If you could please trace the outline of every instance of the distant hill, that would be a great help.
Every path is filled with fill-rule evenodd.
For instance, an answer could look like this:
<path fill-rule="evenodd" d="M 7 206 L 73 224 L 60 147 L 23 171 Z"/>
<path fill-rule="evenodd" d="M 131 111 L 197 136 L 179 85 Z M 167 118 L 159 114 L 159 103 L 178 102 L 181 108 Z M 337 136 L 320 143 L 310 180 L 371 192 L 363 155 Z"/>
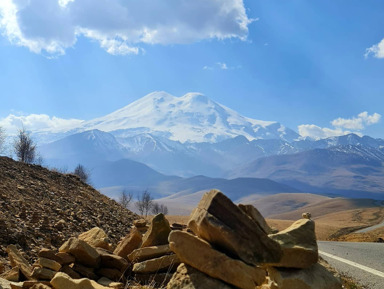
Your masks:
<path fill-rule="evenodd" d="M 237 170 L 231 175 L 252 177 L 267 178 L 295 187 L 303 191 L 314 193 L 319 193 L 333 195 L 341 195 L 349 197 L 358 198 L 367 197 L 371 198 L 384 199 L 384 165 L 384 155 L 383 150 L 379 149 L 348 145 L 349 146 L 341 146 L 324 149 L 316 149 L 289 155 L 278 155 L 261 158 Z"/>
<path fill-rule="evenodd" d="M 43 242 L 48 249 L 51 245 L 57 247 L 70 237 L 90 229 L 96 226 L 102 227 L 108 233 L 111 242 L 115 244 L 127 233 L 134 219 L 139 217 L 123 208 L 116 202 L 103 195 L 90 186 L 82 182 L 77 176 L 58 173 L 39 166 L 26 164 L 4 157 L 0 157 L 0 220 L 2 233 L 0 235 L 0 257 L 6 256 L 5 247 L 10 244 L 19 244 L 25 252 L 30 252 L 30 258 L 35 256 Z"/>

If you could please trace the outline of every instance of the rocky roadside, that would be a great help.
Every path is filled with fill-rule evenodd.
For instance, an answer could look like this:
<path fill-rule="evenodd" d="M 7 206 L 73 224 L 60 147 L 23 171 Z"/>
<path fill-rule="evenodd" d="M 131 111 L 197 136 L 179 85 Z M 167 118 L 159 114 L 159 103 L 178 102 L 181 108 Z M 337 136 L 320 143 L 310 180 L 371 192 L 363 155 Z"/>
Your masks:
<path fill-rule="evenodd" d="M 170 226 L 164 215 L 160 214 L 152 219 L 148 226 L 144 220 L 134 222 L 130 232 L 115 246 L 111 245 L 105 232 L 98 227 L 74 237 L 70 238 L 57 249 L 42 249 L 35 263 L 31 266 L 14 245 L 7 246 L 7 250 L 12 269 L 3 273 L 3 288 L 62 289 L 72 288 L 77 289 L 137 288 L 135 284 L 149 285 L 153 288 L 182 289 L 234 288 L 249 289 L 342 289 L 341 281 L 318 262 L 318 252 L 313 222 L 308 214 L 284 230 L 273 234 L 256 208 L 250 206 L 236 205 L 220 192 L 213 190 L 205 194 L 191 216 L 187 227 L 174 224 Z"/>
<path fill-rule="evenodd" d="M 77 176 L 51 171 L 40 166 L 26 164 L 4 157 L 0 157 L 0 261 L 6 261 L 7 254 L 6 249 L 9 244 L 16 244 L 19 249 L 26 253 L 24 256 L 30 263 L 36 258 L 38 253 L 42 248 L 55 249 L 59 247 L 69 238 L 97 226 L 101 228 L 108 234 L 109 242 L 115 245 L 127 231 L 134 220 L 140 217 L 123 208 L 116 202 L 103 195 L 90 186 L 82 182 Z"/>

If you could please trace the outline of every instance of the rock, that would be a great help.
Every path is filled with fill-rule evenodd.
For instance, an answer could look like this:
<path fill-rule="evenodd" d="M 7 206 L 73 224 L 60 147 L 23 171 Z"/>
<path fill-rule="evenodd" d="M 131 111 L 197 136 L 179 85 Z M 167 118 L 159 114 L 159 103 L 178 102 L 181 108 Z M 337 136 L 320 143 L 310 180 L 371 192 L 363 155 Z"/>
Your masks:
<path fill-rule="evenodd" d="M 228 255 L 238 258 L 249 264 L 254 265 L 262 263 L 269 263 L 278 262 L 283 254 L 279 244 L 275 241 L 269 238 L 267 234 L 238 207 L 233 202 L 220 192 L 216 190 L 212 190 L 204 195 L 197 207 L 192 214 L 188 224 L 190 229 L 197 235 Z"/>
<path fill-rule="evenodd" d="M 62 252 L 59 252 L 54 255 L 59 259 L 55 260 L 62 265 L 67 265 L 75 262 L 75 257 L 70 254 Z"/>
<path fill-rule="evenodd" d="M 164 214 L 161 213 L 157 215 L 152 219 L 148 230 L 143 237 L 143 241 L 141 247 L 148 247 L 153 246 L 164 245 L 168 243 L 168 238 L 169 234 L 171 231 L 170 226 L 168 221 L 165 217 Z"/>
<path fill-rule="evenodd" d="M 96 282 L 104 286 L 115 289 L 122 289 L 124 288 L 124 284 L 120 282 L 115 282 L 105 277 L 102 277 Z"/>
<path fill-rule="evenodd" d="M 126 259 L 128 259 L 127 256 L 134 250 L 140 247 L 140 246 L 142 242 L 142 236 L 136 227 L 132 228 L 129 234 L 125 236 L 123 240 L 119 243 L 113 253 L 117 255 Z"/>
<path fill-rule="evenodd" d="M 60 272 L 58 272 L 51 281 L 51 285 L 56 289 L 106 289 L 110 289 L 110 288 L 97 283 L 96 281 L 90 280 L 85 278 L 81 279 L 74 279 L 70 278 L 67 274 Z"/>
<path fill-rule="evenodd" d="M 175 252 L 181 261 L 214 278 L 216 278 L 240 288 L 245 289 L 254 289 L 258 285 L 262 284 L 266 275 L 266 271 L 260 267 L 250 266 L 239 260 L 233 259 L 222 253 L 212 248 L 212 246 L 207 242 L 189 233 L 181 231 L 174 231 L 170 234 L 169 238 L 171 250 Z"/>
<path fill-rule="evenodd" d="M 56 251 L 50 249 L 44 248 L 39 251 L 38 256 L 44 258 L 48 259 L 53 260 L 60 264 L 61 260 L 56 254 Z"/>
<path fill-rule="evenodd" d="M 54 276 L 56 273 L 57 272 L 50 269 L 45 268 L 35 267 L 33 270 L 32 277 L 38 280 L 51 280 Z"/>
<path fill-rule="evenodd" d="M 75 271 L 69 266 L 68 265 L 64 265 L 61 269 L 60 271 L 67 274 L 69 276 L 74 279 L 80 279 L 81 277 L 81 275 Z"/>
<path fill-rule="evenodd" d="M 152 273 L 166 271 L 172 271 L 172 269 L 177 267 L 180 263 L 180 261 L 177 255 L 173 254 L 174 255 L 168 255 L 153 259 L 134 264 L 132 271 L 136 273 Z"/>
<path fill-rule="evenodd" d="M 75 264 L 71 264 L 70 267 L 71 268 L 76 272 L 80 274 L 80 275 L 89 279 L 91 279 L 95 280 L 99 278 L 95 272 L 95 269 L 93 268 L 87 267 L 77 263 L 73 263 Z"/>
<path fill-rule="evenodd" d="M 3 289 L 11 289 L 11 281 L 1 278 L 0 279 L 0 288 Z"/>
<path fill-rule="evenodd" d="M 34 266 L 38 266 L 43 268 L 47 268 L 52 270 L 55 271 L 59 271 L 61 268 L 61 264 L 60 264 L 57 262 L 56 261 L 41 257 L 40 256 L 36 262 L 35 262 Z"/>
<path fill-rule="evenodd" d="M 8 271 L 7 271 L 0 275 L 0 278 L 8 280 L 8 281 L 17 282 L 20 280 L 20 272 L 19 267 L 15 267 Z"/>
<path fill-rule="evenodd" d="M 41 283 L 36 283 L 38 284 L 34 284 L 31 288 L 30 286 L 30 289 L 51 289 L 53 288 L 45 284 Z"/>
<path fill-rule="evenodd" d="M 136 228 L 141 228 L 146 227 L 147 223 L 148 222 L 144 219 L 138 219 L 140 220 L 135 220 L 133 223 Z"/>
<path fill-rule="evenodd" d="M 269 226 L 264 218 L 259 211 L 255 207 L 251 205 L 247 205 L 239 204 L 238 207 L 250 217 L 264 232 L 264 233 L 268 234 L 272 233 L 272 229 Z"/>
<path fill-rule="evenodd" d="M 151 259 L 159 257 L 165 255 L 171 254 L 172 252 L 170 249 L 169 244 L 165 244 L 167 245 L 155 246 L 140 248 L 135 250 L 130 254 L 128 255 L 128 259 L 133 262 L 140 262 Z"/>
<path fill-rule="evenodd" d="M 307 219 L 300 219 L 292 224 L 290 227 L 276 234 L 269 235 L 271 239 L 277 241 L 281 246 L 283 250 L 283 255 L 281 260 L 277 263 L 271 265 L 276 267 L 299 268 L 307 268 L 318 262 L 318 249 L 316 239 L 314 221 Z"/>
<path fill-rule="evenodd" d="M 305 213 L 302 213 L 302 218 L 307 219 L 311 219 L 311 213 L 307 212 L 303 212 Z"/>
<path fill-rule="evenodd" d="M 181 263 L 177 269 L 176 273 L 172 276 L 171 280 L 167 283 L 167 289 L 226 289 L 235 289 L 234 287 L 219 280 L 211 277 L 199 271 L 188 265 Z"/>
<path fill-rule="evenodd" d="M 124 279 L 124 273 L 123 273 L 119 270 L 111 268 L 101 268 L 96 271 L 97 275 L 102 276 L 114 281 L 119 281 Z"/>
<path fill-rule="evenodd" d="M 59 248 L 59 252 L 69 253 L 75 257 L 76 261 L 84 265 L 96 268 L 97 267 L 99 266 L 100 262 L 100 256 L 98 252 L 94 248 L 84 241 L 80 240 L 76 238 L 72 237 Z"/>
<path fill-rule="evenodd" d="M 40 288 L 44 289 L 48 287 L 41 287 L 44 286 L 49 286 L 48 288 L 52 288 L 50 286 L 49 287 L 50 283 L 49 281 L 45 281 L 37 280 L 39 281 L 27 280 L 29 281 L 25 281 L 22 283 L 22 287 L 23 289 L 34 288 L 35 285 L 35 288 Z"/>
<path fill-rule="evenodd" d="M 32 279 L 32 268 L 26 260 L 20 253 L 16 247 L 15 245 L 9 245 L 6 250 L 8 254 L 10 261 L 11 266 L 14 267 L 19 267 L 20 270 L 23 275 L 28 279 Z"/>
<path fill-rule="evenodd" d="M 109 240 L 107 235 L 102 229 L 98 227 L 95 227 L 90 230 L 79 235 L 77 238 L 86 242 L 93 247 L 99 247 L 108 250 L 110 249 Z"/>
<path fill-rule="evenodd" d="M 97 252 L 100 254 L 101 260 L 101 267 L 113 268 L 117 269 L 121 272 L 123 272 L 128 268 L 129 264 L 127 260 L 122 257 L 113 254 L 105 249 L 97 248 Z"/>
<path fill-rule="evenodd" d="M 67 222 L 66 224 L 65 220 L 62 219 L 58 221 L 54 224 L 54 228 L 58 230 L 58 231 L 62 231 L 67 225 Z"/>
<path fill-rule="evenodd" d="M 271 279 L 277 284 L 277 288 L 292 289 L 342 289 L 342 285 L 340 280 L 334 276 L 321 265 L 317 263 L 306 269 L 273 268 L 273 267 L 268 268 L 268 273 Z"/>
<path fill-rule="evenodd" d="M 173 223 L 171 226 L 171 230 L 182 230 L 187 229 L 187 225 L 178 223 Z"/>

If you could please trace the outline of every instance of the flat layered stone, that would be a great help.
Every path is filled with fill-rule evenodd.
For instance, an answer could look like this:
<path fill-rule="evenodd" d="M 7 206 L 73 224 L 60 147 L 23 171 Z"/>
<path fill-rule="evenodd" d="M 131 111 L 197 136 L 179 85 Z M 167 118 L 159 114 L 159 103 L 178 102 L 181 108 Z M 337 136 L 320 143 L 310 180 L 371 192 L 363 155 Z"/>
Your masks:
<path fill-rule="evenodd" d="M 114 254 L 104 249 L 98 248 L 97 247 L 96 251 L 100 254 L 101 262 L 101 267 L 113 268 L 117 269 L 121 272 L 123 272 L 127 269 L 129 265 L 128 261 L 124 258 Z"/>
<path fill-rule="evenodd" d="M 35 267 L 33 270 L 32 277 L 37 279 L 38 280 L 51 280 L 57 272 L 50 269 L 45 268 Z"/>
<path fill-rule="evenodd" d="M 91 267 L 98 267 L 100 263 L 100 256 L 96 249 L 94 248 L 84 241 L 80 240 L 76 238 L 73 237 L 67 240 L 59 249 L 59 252 L 69 253 L 75 257 L 76 261 L 84 265 Z"/>
<path fill-rule="evenodd" d="M 104 286 L 115 289 L 124 289 L 124 283 L 119 282 L 115 282 L 105 277 L 103 277 L 98 280 L 97 279 L 97 284 L 98 283 Z"/>
<path fill-rule="evenodd" d="M 76 263 L 70 265 L 70 269 L 71 267 L 75 272 L 79 273 L 82 277 L 86 277 L 86 278 L 95 280 L 99 278 L 99 276 L 95 273 L 95 269 L 93 268 L 87 267 L 83 265 Z"/>
<path fill-rule="evenodd" d="M 13 267 L 18 267 L 23 275 L 28 279 L 33 279 L 32 275 L 32 271 L 33 269 L 25 258 L 20 253 L 15 245 L 9 245 L 6 250 L 7 253 L 10 261 L 10 265 Z"/>
<path fill-rule="evenodd" d="M 197 207 L 192 214 L 188 224 L 189 228 L 198 236 L 228 255 L 238 258 L 249 264 L 254 265 L 262 263 L 274 263 L 279 262 L 282 256 L 282 252 L 279 243 L 269 238 L 268 236 L 253 220 L 229 199 L 223 194 L 216 190 L 212 190 L 204 195 Z"/>
<path fill-rule="evenodd" d="M 61 264 L 60 261 L 61 261 L 59 257 L 56 254 L 58 253 L 54 250 L 48 249 L 46 248 L 44 248 L 39 251 L 38 256 L 44 258 L 48 259 L 53 260 Z"/>
<path fill-rule="evenodd" d="M 71 278 L 66 274 L 62 272 L 58 272 L 50 282 L 52 286 L 56 289 L 106 289 L 110 289 L 110 287 L 107 287 L 97 283 L 96 281 L 84 278 L 80 279 L 73 279 Z"/>
<path fill-rule="evenodd" d="M 141 248 L 135 250 L 130 254 L 128 255 L 128 259 L 133 262 L 140 262 L 151 259 L 159 257 L 165 255 L 171 254 L 172 252 L 170 249 L 169 244 L 165 244 L 167 245 L 154 246 Z"/>
<path fill-rule="evenodd" d="M 34 264 L 34 266 L 36 266 L 53 270 L 54 271 L 58 271 L 60 270 L 62 266 L 57 262 L 53 260 L 42 257 L 39 257 L 37 261 Z"/>
<path fill-rule="evenodd" d="M 143 241 L 141 247 L 146 247 L 164 245 L 168 243 L 168 237 L 171 230 L 168 220 L 165 218 L 164 214 L 161 213 L 157 215 L 152 219 L 148 230 L 143 237 Z"/>
<path fill-rule="evenodd" d="M 105 277 L 111 280 L 116 281 L 122 280 L 124 279 L 124 275 L 120 270 L 112 268 L 101 268 L 96 271 L 97 275 Z"/>
<path fill-rule="evenodd" d="M 174 255 L 168 255 L 157 258 L 152 259 L 138 263 L 134 264 L 132 271 L 136 273 L 152 273 L 166 271 L 172 271 L 173 268 L 177 269 L 177 266 L 181 263 L 177 255 L 173 254 Z"/>
<path fill-rule="evenodd" d="M 211 277 L 199 271 L 188 265 L 181 263 L 177 269 L 176 273 L 172 276 L 171 280 L 167 283 L 167 289 L 226 289 L 234 289 L 236 288 L 219 280 Z"/>
<path fill-rule="evenodd" d="M 342 289 L 342 285 L 340 279 L 335 277 L 333 274 L 326 270 L 326 268 L 321 265 L 317 263 L 308 268 L 304 269 L 275 268 L 272 267 L 268 268 L 268 273 L 270 278 L 277 286 L 277 288 L 292 289 Z"/>
<path fill-rule="evenodd" d="M 134 228 L 132 228 L 129 234 L 124 237 L 122 241 L 119 242 L 113 253 L 117 255 L 126 259 L 128 259 L 128 254 L 129 254 L 134 250 L 138 248 L 139 248 L 142 243 L 142 236 L 141 234 L 135 226 Z"/>
<path fill-rule="evenodd" d="M 269 235 L 271 239 L 275 240 L 281 245 L 283 252 L 282 259 L 278 262 L 271 265 L 277 267 L 298 268 L 307 268 L 318 262 L 318 249 L 315 232 L 315 222 L 309 219 L 300 219 L 292 224 L 290 227 L 278 233 Z"/>
<path fill-rule="evenodd" d="M 174 231 L 169 235 L 170 247 L 177 255 L 181 262 L 185 263 L 214 278 L 218 279 L 243 289 L 255 289 L 256 286 L 262 284 L 266 276 L 266 271 L 259 267 L 247 265 L 247 264 L 239 260 L 233 259 L 222 253 L 212 248 L 212 246 L 207 242 L 189 233 L 181 231 Z"/>
<path fill-rule="evenodd" d="M 75 262 L 75 257 L 69 253 L 59 252 L 54 255 L 58 258 L 53 260 L 55 260 L 62 265 L 67 265 Z"/>

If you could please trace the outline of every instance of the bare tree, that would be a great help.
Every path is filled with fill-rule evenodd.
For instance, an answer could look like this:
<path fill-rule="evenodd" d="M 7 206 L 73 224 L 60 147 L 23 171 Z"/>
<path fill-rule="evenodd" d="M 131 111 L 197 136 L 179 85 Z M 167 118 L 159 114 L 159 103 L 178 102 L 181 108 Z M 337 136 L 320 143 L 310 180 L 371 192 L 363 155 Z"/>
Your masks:
<path fill-rule="evenodd" d="M 147 217 L 148 213 L 152 207 L 153 205 L 153 199 L 150 193 L 146 190 L 140 194 L 139 193 L 137 197 L 137 201 L 135 204 L 141 215 Z"/>
<path fill-rule="evenodd" d="M 162 214 L 166 215 L 168 214 L 168 210 L 167 206 L 166 206 L 163 204 L 159 204 L 155 202 L 154 201 L 151 212 L 155 215 L 156 215 L 160 213 L 164 213 Z"/>
<path fill-rule="evenodd" d="M 128 209 L 128 208 L 133 197 L 133 195 L 132 193 L 128 193 L 125 189 L 121 192 L 120 198 L 119 196 L 119 202 L 124 208 Z"/>
<path fill-rule="evenodd" d="M 36 146 L 32 139 L 30 135 L 24 128 L 21 129 L 20 128 L 16 137 L 15 136 L 14 146 L 14 150 L 19 161 L 27 163 L 33 163 L 35 159 L 36 153 Z"/>
<path fill-rule="evenodd" d="M 81 164 L 78 164 L 75 169 L 73 173 L 74 174 L 78 176 L 83 182 L 87 183 L 89 182 L 90 174 L 88 170 Z"/>
<path fill-rule="evenodd" d="M 4 129 L 1 126 L 0 128 L 0 154 L 4 152 L 5 148 L 4 145 L 5 141 L 5 137 L 6 137 Z"/>

